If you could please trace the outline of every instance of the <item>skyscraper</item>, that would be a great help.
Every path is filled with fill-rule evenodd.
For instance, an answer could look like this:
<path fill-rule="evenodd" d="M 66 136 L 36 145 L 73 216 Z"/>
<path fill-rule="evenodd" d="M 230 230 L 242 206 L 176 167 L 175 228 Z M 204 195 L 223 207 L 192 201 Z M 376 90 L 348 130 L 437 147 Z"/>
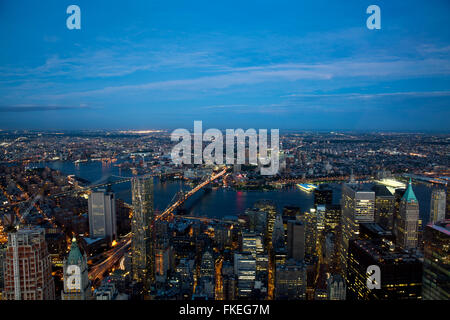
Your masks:
<path fill-rule="evenodd" d="M 285 232 L 283 222 L 281 215 L 277 215 L 274 225 L 274 227 L 272 235 L 272 243 L 273 247 L 277 247 L 284 246 L 285 244 Z"/>
<path fill-rule="evenodd" d="M 450 219 L 450 187 L 449 185 L 446 189 L 446 219 Z"/>
<path fill-rule="evenodd" d="M 341 212 L 342 212 L 340 204 L 333 204 L 329 205 L 326 205 L 325 218 L 325 230 L 330 231 L 330 230 L 334 230 L 339 226 L 341 218 Z"/>
<path fill-rule="evenodd" d="M 430 213 L 430 218 L 429 222 L 432 223 L 432 224 L 445 219 L 446 205 L 446 195 L 445 190 L 441 189 L 433 189 L 431 194 Z"/>
<path fill-rule="evenodd" d="M 450 300 L 450 220 L 445 220 L 434 224 L 429 224 L 425 227 L 424 236 L 423 289 L 423 299 L 428 300 Z"/>
<path fill-rule="evenodd" d="M 89 222 L 90 238 L 106 238 L 110 241 L 114 240 L 117 234 L 116 219 L 116 211 L 115 198 L 113 193 L 106 193 L 103 191 L 97 191 L 90 194 L 88 202 L 89 218 Z"/>
<path fill-rule="evenodd" d="M 416 249 L 418 245 L 418 231 L 419 223 L 418 225 L 419 215 L 419 204 L 413 190 L 411 180 L 410 181 L 408 187 L 401 200 L 399 210 L 399 220 L 397 224 L 397 237 L 396 241 L 398 246 L 403 249 L 407 250 L 412 249 Z"/>
<path fill-rule="evenodd" d="M 386 186 L 382 185 L 375 185 L 372 189 L 375 193 L 375 207 L 374 216 L 375 222 L 379 224 L 384 228 L 388 230 L 392 230 L 393 226 L 395 206 L 395 198 L 393 194 L 389 190 Z"/>
<path fill-rule="evenodd" d="M 347 272 L 347 299 L 368 300 L 388 300 L 411 299 L 421 299 L 422 285 L 422 262 L 411 253 L 398 248 L 394 248 L 393 243 L 384 239 L 361 239 L 359 240 L 351 240 L 349 246 L 349 252 Z M 368 267 L 376 264 L 380 269 L 380 289 L 370 289 L 367 285 L 368 276 L 367 271 Z"/>
<path fill-rule="evenodd" d="M 326 185 L 321 184 L 319 187 L 314 190 L 314 205 L 328 205 L 332 204 L 332 199 L 333 193 L 331 188 L 330 188 Z"/>
<path fill-rule="evenodd" d="M 234 273 L 237 277 L 237 293 L 239 298 L 250 298 L 252 294 L 254 288 L 256 276 L 256 261 L 254 257 L 250 254 L 240 254 L 234 253 Z"/>
<path fill-rule="evenodd" d="M 203 254 L 201 261 L 200 270 L 200 277 L 209 277 L 213 278 L 215 274 L 215 264 L 214 259 L 212 254 L 209 250 L 205 250 L 207 251 Z"/>
<path fill-rule="evenodd" d="M 306 298 L 307 275 L 305 266 L 303 262 L 299 262 L 291 260 L 289 260 L 283 265 L 277 265 L 275 275 L 275 299 L 282 300 L 302 300 Z"/>
<path fill-rule="evenodd" d="M 309 259 L 317 253 L 317 241 L 318 237 L 317 226 L 317 220 L 316 209 L 311 208 L 309 212 L 305 212 L 304 216 L 302 217 L 302 221 L 305 227 L 305 254 Z"/>
<path fill-rule="evenodd" d="M 304 260 L 305 254 L 305 224 L 298 220 L 289 220 L 287 224 L 287 242 L 288 258 L 291 258 L 297 261 L 301 261 Z"/>
<path fill-rule="evenodd" d="M 133 215 L 131 221 L 132 240 L 131 244 L 132 258 L 132 279 L 143 284 L 145 291 L 149 291 L 151 286 L 154 282 L 155 278 L 154 267 L 154 251 L 152 231 L 152 224 L 154 219 L 153 202 L 153 177 L 140 177 L 132 179 L 132 193 Z"/>
<path fill-rule="evenodd" d="M 255 203 L 254 207 L 267 213 L 266 234 L 266 238 L 268 243 L 271 244 L 273 229 L 277 213 L 277 211 L 276 206 L 274 202 L 269 200 L 260 200 Z"/>
<path fill-rule="evenodd" d="M 51 274 L 51 264 L 45 241 L 44 229 L 38 228 L 32 229 L 20 229 L 16 232 L 9 233 L 8 238 L 8 245 L 5 260 L 5 285 L 3 295 L 4 300 L 55 300 L 55 288 L 54 281 Z"/>
<path fill-rule="evenodd" d="M 62 300 L 88 300 L 91 296 L 91 292 L 89 284 L 87 260 L 86 254 L 82 254 L 74 237 L 72 240 L 70 251 L 67 257 L 64 261 L 63 268 L 63 277 L 64 287 L 61 296 Z"/>
<path fill-rule="evenodd" d="M 342 206 L 340 245 L 340 264 L 345 278 L 346 272 L 348 253 L 349 241 L 358 237 L 359 231 L 359 223 L 370 222 L 374 221 L 375 192 L 369 189 L 367 189 L 365 185 L 351 184 L 343 184 L 342 189 L 341 208 Z"/>
<path fill-rule="evenodd" d="M 257 254 L 260 254 L 264 252 L 263 240 L 261 235 L 253 232 L 243 232 L 242 235 L 242 252 L 245 253 L 252 254 L 253 257 L 256 257 Z"/>

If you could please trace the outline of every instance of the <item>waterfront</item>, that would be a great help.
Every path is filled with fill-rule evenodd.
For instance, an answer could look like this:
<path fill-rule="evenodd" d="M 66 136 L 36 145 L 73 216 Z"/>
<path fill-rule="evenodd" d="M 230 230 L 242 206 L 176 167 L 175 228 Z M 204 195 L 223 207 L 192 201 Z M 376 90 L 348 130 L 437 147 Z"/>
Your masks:
<path fill-rule="evenodd" d="M 292 205 L 300 207 L 303 212 L 313 207 L 314 198 L 313 193 L 307 193 L 294 186 L 289 186 L 282 189 L 270 191 L 238 191 L 228 188 L 213 189 L 208 192 L 201 191 L 186 202 L 185 207 L 188 213 L 197 216 L 204 216 L 221 218 L 227 216 L 234 216 L 243 213 L 245 209 L 251 207 L 257 200 L 266 199 L 274 201 L 281 212 L 283 206 Z M 123 176 L 127 177 L 132 176 L 131 170 L 124 170 L 109 163 L 98 161 L 83 162 L 77 165 L 69 161 L 55 161 L 51 162 L 34 163 L 31 167 L 49 167 L 68 175 L 72 174 L 92 182 L 104 181 L 111 175 Z M 193 187 L 181 180 L 160 181 L 156 176 L 154 182 L 154 207 L 156 211 L 163 212 L 175 194 L 181 190 L 189 190 Z M 428 222 L 431 188 L 423 184 L 414 184 L 414 190 L 419 201 L 420 209 L 420 215 L 424 222 Z M 131 189 L 130 182 L 112 185 L 112 189 L 117 197 L 131 204 Z M 333 191 L 333 203 L 339 203 L 340 197 L 340 184 L 329 184 Z"/>

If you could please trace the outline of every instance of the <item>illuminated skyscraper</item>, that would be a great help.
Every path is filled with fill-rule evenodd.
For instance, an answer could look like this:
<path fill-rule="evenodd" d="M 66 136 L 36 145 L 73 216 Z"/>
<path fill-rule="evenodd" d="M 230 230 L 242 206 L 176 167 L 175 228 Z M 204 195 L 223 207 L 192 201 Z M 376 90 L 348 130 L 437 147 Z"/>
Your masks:
<path fill-rule="evenodd" d="M 421 299 L 422 287 L 422 262 L 411 253 L 395 247 L 393 243 L 385 239 L 378 239 L 370 240 L 351 240 L 349 246 L 349 252 L 347 272 L 347 299 L 352 300 L 388 300 L 411 299 Z M 377 265 L 380 269 L 380 289 L 369 289 L 367 285 L 368 276 L 367 268 L 372 265 Z"/>
<path fill-rule="evenodd" d="M 341 269 L 343 272 L 344 278 L 346 273 L 348 254 L 349 241 L 358 237 L 359 231 L 359 223 L 370 222 L 374 221 L 375 192 L 369 189 L 365 188 L 367 186 L 355 184 L 343 184 L 342 189 L 341 207 L 342 207 L 341 225 L 340 254 L 340 261 Z"/>
<path fill-rule="evenodd" d="M 379 224 L 387 230 L 393 230 L 393 225 L 395 206 L 395 198 L 393 194 L 389 190 L 386 186 L 382 185 L 375 185 L 372 189 L 375 193 L 375 212 L 374 210 L 375 218 L 375 222 Z"/>
<path fill-rule="evenodd" d="M 419 215 L 419 204 L 412 188 L 412 184 L 410 179 L 408 187 L 401 200 L 399 210 L 399 220 L 397 223 L 397 237 L 396 242 L 399 247 L 406 250 L 412 249 L 416 249 L 418 245 L 418 231 L 419 223 L 418 225 Z"/>
<path fill-rule="evenodd" d="M 86 300 L 91 297 L 91 293 L 89 284 L 87 260 L 86 254 L 82 254 L 78 246 L 75 237 L 72 241 L 70 251 L 67 257 L 64 261 L 63 268 L 63 277 L 64 287 L 61 293 L 62 300 Z"/>
<path fill-rule="evenodd" d="M 424 252 L 423 275 L 423 299 L 428 300 L 450 300 L 450 220 L 445 220 L 434 224 L 430 224 L 425 227 L 424 236 Z"/>
<path fill-rule="evenodd" d="M 152 231 L 152 224 L 154 219 L 153 202 L 153 177 L 141 177 L 132 179 L 132 192 L 133 214 L 131 221 L 132 240 L 131 244 L 132 258 L 132 279 L 138 282 L 142 282 L 144 286 L 144 290 L 148 291 L 155 280 L 154 263 L 154 251 Z"/>
<path fill-rule="evenodd" d="M 317 218 L 316 209 L 311 208 L 309 212 L 305 212 L 304 216 L 302 217 L 302 221 L 305 226 L 305 255 L 309 258 L 317 254 L 317 241 L 318 237 L 317 226 Z"/>
<path fill-rule="evenodd" d="M 276 206 L 274 202 L 269 200 L 260 200 L 255 203 L 254 207 L 266 212 L 267 214 L 267 221 L 266 228 L 267 226 L 266 234 L 266 238 L 271 245 L 271 243 L 273 230 L 277 212 Z"/>
<path fill-rule="evenodd" d="M 234 273 L 237 277 L 237 293 L 239 298 L 250 298 L 255 285 L 256 273 L 256 261 L 254 257 L 250 254 L 240 254 L 234 253 Z"/>
<path fill-rule="evenodd" d="M 319 187 L 314 190 L 314 205 L 328 205 L 332 204 L 332 196 L 333 194 L 332 189 L 327 187 L 327 185 L 319 185 Z"/>
<path fill-rule="evenodd" d="M 107 238 L 109 242 L 113 240 L 117 237 L 116 216 L 116 207 L 114 193 L 107 193 L 103 191 L 96 192 L 92 192 L 89 197 L 88 204 L 90 238 Z"/>
<path fill-rule="evenodd" d="M 446 219 L 450 219 L 450 186 L 448 186 L 446 190 Z"/>
<path fill-rule="evenodd" d="M 20 229 L 16 232 L 9 233 L 8 238 L 8 245 L 5 260 L 5 283 L 3 297 L 6 300 L 55 300 L 55 287 L 53 278 L 51 274 L 51 264 L 45 240 L 44 229 L 36 228 L 32 229 Z"/>
<path fill-rule="evenodd" d="M 213 278 L 215 274 L 215 266 L 214 259 L 212 253 L 208 250 L 206 250 L 202 257 L 200 268 L 200 277 L 209 277 Z"/>
<path fill-rule="evenodd" d="M 251 232 L 243 232 L 242 235 L 242 252 L 248 254 L 252 254 L 253 257 L 256 257 L 257 254 L 262 254 L 264 251 L 263 240 L 261 235 Z"/>
<path fill-rule="evenodd" d="M 325 229 L 328 231 L 334 230 L 339 226 L 341 217 L 341 205 L 339 204 L 333 205 L 335 204 L 330 204 L 332 205 L 326 205 L 325 218 Z"/>
<path fill-rule="evenodd" d="M 430 213 L 430 218 L 429 222 L 432 223 L 432 224 L 445 219 L 446 203 L 446 195 L 445 190 L 441 189 L 433 189 L 431 194 Z"/>

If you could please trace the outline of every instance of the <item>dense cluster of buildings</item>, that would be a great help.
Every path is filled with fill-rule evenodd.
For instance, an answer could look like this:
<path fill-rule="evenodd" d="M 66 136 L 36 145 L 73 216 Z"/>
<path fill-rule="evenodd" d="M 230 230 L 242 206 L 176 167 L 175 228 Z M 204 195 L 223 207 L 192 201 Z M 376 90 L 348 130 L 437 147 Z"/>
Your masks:
<path fill-rule="evenodd" d="M 441 170 L 439 152 L 430 153 L 440 137 L 420 136 L 415 147 L 397 143 L 403 136 L 331 134 L 319 138 L 312 134 L 291 134 L 283 137 L 283 174 L 293 177 L 349 175 L 348 179 L 342 183 L 339 203 L 333 202 L 335 190 L 323 183 L 313 190 L 314 204 L 310 209 L 293 205 L 278 207 L 273 201 L 260 199 L 238 215 L 217 219 L 177 215 L 162 218 L 154 207 L 154 184 L 152 176 L 138 175 L 131 179 L 132 204 L 128 205 L 117 198 L 111 190 L 97 189 L 76 194 L 67 192 L 79 188 L 75 180 L 51 169 L 27 170 L 19 165 L 0 166 L 1 212 L 3 216 L 0 246 L 0 298 L 8 300 L 91 300 L 151 299 L 156 300 L 330 300 L 413 299 L 450 300 L 450 228 L 449 191 L 441 183 L 434 184 L 431 194 L 429 221 L 424 221 L 411 179 L 407 185 L 394 183 L 391 176 L 385 172 L 373 179 L 354 179 L 380 169 L 380 159 L 402 158 L 424 166 L 429 172 Z M 258 181 L 262 179 L 244 168 L 230 170 L 231 174 L 220 179 L 219 185 L 239 185 L 243 179 Z M 374 267 L 380 272 L 376 289 L 368 284 L 368 270 Z M 184 168 L 194 182 L 205 175 L 204 168 Z M 129 138 L 126 154 L 137 151 L 135 143 L 144 137 Z M 110 138 L 86 137 L 76 139 L 93 139 L 123 141 L 123 137 L 116 135 Z M 382 167 L 395 171 L 401 168 L 385 160 Z M 154 158 L 145 163 L 151 166 L 163 166 Z M 161 157 L 162 137 L 154 153 Z M 31 206 L 27 207 L 36 193 L 43 196 L 35 199 Z M 7 150 L 2 158 L 13 160 Z M 65 149 L 71 138 L 63 137 Z M 118 152 L 98 156 L 118 156 Z M 154 141 L 153 133 L 147 140 Z"/>

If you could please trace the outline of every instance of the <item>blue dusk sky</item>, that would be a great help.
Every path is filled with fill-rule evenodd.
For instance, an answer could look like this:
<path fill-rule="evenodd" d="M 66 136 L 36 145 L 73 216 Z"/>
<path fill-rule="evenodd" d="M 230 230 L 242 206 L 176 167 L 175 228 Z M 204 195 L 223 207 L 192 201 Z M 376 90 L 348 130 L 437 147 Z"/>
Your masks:
<path fill-rule="evenodd" d="M 450 107 L 450 0 L 416 1 L 391 0 L 387 1 L 274 0 L 180 1 L 131 0 L 127 1 L 77 0 L 30 1 L 20 0 L 0 0 L 0 129 L 108 129 L 193 128 L 193 120 L 203 120 L 203 128 L 259 128 L 345 130 L 449 131 Z M 381 30 L 368 30 L 366 8 L 373 3 L 381 7 Z M 81 30 L 69 30 L 66 25 L 67 6 L 77 4 L 81 10 Z"/>

